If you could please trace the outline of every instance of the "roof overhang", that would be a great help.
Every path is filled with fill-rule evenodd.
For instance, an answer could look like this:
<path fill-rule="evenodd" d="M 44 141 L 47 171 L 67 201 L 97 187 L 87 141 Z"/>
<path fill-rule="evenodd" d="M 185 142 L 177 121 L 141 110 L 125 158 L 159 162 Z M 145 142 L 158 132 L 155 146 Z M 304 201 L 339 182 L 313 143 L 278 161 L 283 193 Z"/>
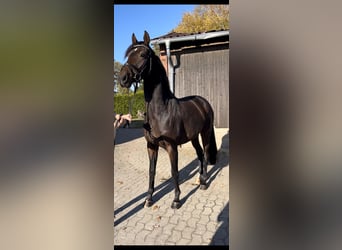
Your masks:
<path fill-rule="evenodd" d="M 223 30 L 225 31 L 208 32 L 204 33 L 194 34 L 184 36 L 180 36 L 164 38 L 156 38 L 151 40 L 150 42 L 153 44 L 172 43 L 178 42 L 191 41 L 206 40 L 219 37 L 225 36 L 229 36 L 229 30 Z"/>

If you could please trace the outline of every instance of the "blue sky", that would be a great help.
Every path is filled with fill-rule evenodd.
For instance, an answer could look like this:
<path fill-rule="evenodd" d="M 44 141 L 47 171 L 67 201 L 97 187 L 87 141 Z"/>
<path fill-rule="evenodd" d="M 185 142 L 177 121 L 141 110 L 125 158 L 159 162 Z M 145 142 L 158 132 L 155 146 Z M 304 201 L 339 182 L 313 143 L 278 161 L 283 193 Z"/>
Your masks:
<path fill-rule="evenodd" d="M 114 59 L 123 64 L 124 62 L 124 52 L 131 43 L 132 33 L 135 33 L 136 37 L 139 41 L 143 40 L 144 29 L 149 33 L 151 39 L 168 33 L 180 23 L 182 19 L 183 13 L 193 11 L 196 5 L 174 4 L 170 5 L 164 4 L 157 5 L 157 4 L 126 5 L 118 4 L 114 4 Z"/>

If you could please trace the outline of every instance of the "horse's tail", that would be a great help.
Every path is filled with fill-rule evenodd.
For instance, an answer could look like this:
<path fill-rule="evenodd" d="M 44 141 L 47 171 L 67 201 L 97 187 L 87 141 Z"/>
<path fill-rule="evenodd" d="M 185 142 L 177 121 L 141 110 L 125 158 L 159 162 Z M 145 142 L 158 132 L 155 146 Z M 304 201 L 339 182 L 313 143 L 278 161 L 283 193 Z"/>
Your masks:
<path fill-rule="evenodd" d="M 217 149 L 215 134 L 214 128 L 212 125 L 210 136 L 210 141 L 208 149 L 209 157 L 208 156 L 209 164 L 214 164 L 216 163 Z"/>

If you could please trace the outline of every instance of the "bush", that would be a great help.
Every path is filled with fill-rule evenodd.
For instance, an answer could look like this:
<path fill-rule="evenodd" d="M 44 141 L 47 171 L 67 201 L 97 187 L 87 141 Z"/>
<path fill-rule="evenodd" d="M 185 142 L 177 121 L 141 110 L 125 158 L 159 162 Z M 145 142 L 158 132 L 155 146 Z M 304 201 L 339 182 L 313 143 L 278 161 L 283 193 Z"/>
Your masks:
<path fill-rule="evenodd" d="M 133 118 L 138 118 L 137 114 L 138 110 L 140 110 L 145 113 L 145 105 L 144 94 L 142 90 L 138 90 L 135 95 L 133 93 L 125 94 L 115 94 L 114 97 L 114 112 L 119 114 L 121 113 L 125 114 L 130 112 Z"/>

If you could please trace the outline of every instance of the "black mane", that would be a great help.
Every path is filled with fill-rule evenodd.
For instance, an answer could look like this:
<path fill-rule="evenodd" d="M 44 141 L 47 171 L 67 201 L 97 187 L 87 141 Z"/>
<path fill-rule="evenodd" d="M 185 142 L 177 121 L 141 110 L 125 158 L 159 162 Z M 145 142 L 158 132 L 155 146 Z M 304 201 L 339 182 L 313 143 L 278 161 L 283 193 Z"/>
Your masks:
<path fill-rule="evenodd" d="M 155 82 L 158 83 L 162 84 L 163 88 L 162 89 L 163 100 L 172 99 L 174 98 L 177 99 L 173 93 L 171 92 L 170 85 L 167 73 L 159 57 L 153 52 L 152 56 L 152 60 L 154 65 L 153 69 L 156 70 L 157 70 L 158 73 L 154 74 L 154 77 L 156 77 Z M 143 85 L 147 87 L 148 83 L 149 82 L 145 82 L 147 83 Z"/>

